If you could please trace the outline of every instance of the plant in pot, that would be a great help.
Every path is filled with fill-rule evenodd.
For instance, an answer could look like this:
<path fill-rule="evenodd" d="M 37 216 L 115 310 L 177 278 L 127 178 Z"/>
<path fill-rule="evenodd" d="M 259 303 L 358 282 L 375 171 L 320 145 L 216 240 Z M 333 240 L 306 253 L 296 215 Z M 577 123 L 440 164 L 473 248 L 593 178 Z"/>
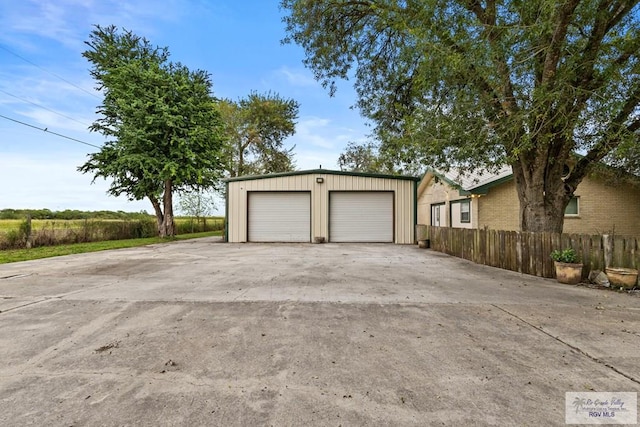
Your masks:
<path fill-rule="evenodd" d="M 556 278 L 558 282 L 568 284 L 576 284 L 581 281 L 583 264 L 579 260 L 577 253 L 571 248 L 561 250 L 554 250 L 551 254 L 551 258 L 553 259 L 556 273 Z"/>

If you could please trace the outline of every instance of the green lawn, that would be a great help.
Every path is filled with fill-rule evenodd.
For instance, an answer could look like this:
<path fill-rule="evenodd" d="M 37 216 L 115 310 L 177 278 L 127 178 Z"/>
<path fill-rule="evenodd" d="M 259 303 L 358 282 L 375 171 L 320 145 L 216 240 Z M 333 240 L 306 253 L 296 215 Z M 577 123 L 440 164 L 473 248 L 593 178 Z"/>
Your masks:
<path fill-rule="evenodd" d="M 122 240 L 117 240 L 54 246 L 42 247 L 27 249 L 8 250 L 0 251 L 0 264 L 7 263 L 25 261 L 58 256 L 107 250 L 134 247 L 160 243 L 164 243 L 179 240 L 184 240 L 202 237 L 217 236 L 222 236 L 222 231 L 198 233 L 179 235 L 170 239 L 163 239 L 158 237 Z"/>

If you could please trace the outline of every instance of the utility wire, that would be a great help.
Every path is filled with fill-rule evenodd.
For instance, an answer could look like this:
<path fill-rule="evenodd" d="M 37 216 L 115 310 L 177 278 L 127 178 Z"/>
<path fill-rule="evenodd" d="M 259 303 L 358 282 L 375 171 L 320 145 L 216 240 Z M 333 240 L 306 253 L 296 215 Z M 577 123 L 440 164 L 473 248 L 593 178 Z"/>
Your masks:
<path fill-rule="evenodd" d="M 19 120 L 8 117 L 1 114 L 0 113 L 0 117 L 10 121 L 17 123 L 39 130 L 58 136 L 63 138 L 83 144 L 89 146 L 100 149 L 102 149 L 102 147 L 93 144 L 71 137 L 55 132 L 48 130 L 48 128 L 41 128 L 37 126 L 23 122 Z"/>
<path fill-rule="evenodd" d="M 19 100 L 24 102 L 46 110 L 63 117 L 88 127 L 91 126 L 86 123 L 84 123 L 74 118 L 44 106 L 28 100 L 20 97 L 16 95 L 10 93 L 0 88 L 0 92 L 4 93 Z"/>
<path fill-rule="evenodd" d="M 100 99 L 100 97 L 94 93 L 90 92 L 85 89 L 54 73 L 49 71 L 33 62 L 10 50 L 0 44 L 0 48 L 22 60 L 34 66 L 47 73 L 52 75 L 70 85 L 96 98 Z"/>

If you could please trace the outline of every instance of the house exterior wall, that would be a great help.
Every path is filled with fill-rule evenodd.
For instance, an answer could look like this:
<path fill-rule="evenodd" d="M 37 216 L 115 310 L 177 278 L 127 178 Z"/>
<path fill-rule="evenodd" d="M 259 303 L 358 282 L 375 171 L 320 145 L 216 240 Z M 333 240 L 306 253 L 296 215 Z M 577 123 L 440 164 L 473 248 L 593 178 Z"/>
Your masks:
<path fill-rule="evenodd" d="M 519 217 L 519 202 L 514 179 L 499 185 L 491 188 L 486 195 L 478 196 L 478 224 L 479 228 L 486 228 L 498 230 L 520 230 Z"/>
<path fill-rule="evenodd" d="M 574 194 L 579 198 L 579 213 L 577 217 L 565 216 L 564 227 L 564 233 L 570 233 L 601 234 L 612 233 L 619 235 L 640 236 L 640 186 L 613 184 L 603 179 L 592 179 L 586 178 L 577 188 Z"/>
<path fill-rule="evenodd" d="M 586 177 L 573 193 L 579 198 L 579 214 L 575 216 L 565 216 L 563 232 L 568 233 L 587 234 L 614 233 L 619 235 L 640 236 L 640 187 L 629 184 L 619 185 L 608 183 L 605 177 Z M 519 230 L 519 201 L 514 181 L 510 180 L 490 188 L 487 194 L 474 197 L 476 211 L 473 210 L 474 203 L 472 201 L 472 220 L 473 228 L 479 227 L 500 230 Z M 458 192 L 445 183 L 432 184 L 433 190 L 428 186 L 418 199 L 419 214 L 418 212 L 419 223 L 430 224 L 430 209 L 422 208 L 438 201 L 446 201 L 445 195 L 452 197 L 451 191 Z M 474 213 L 477 221 L 473 221 Z"/>
<path fill-rule="evenodd" d="M 431 180 L 424 190 L 424 191 L 418 198 L 418 223 L 431 225 L 431 206 L 437 204 L 445 204 L 440 208 L 441 222 L 441 226 L 449 226 L 450 211 L 449 200 L 460 198 L 458 191 L 440 181 Z"/>
<path fill-rule="evenodd" d="M 415 195 L 414 190 L 416 182 L 412 180 L 363 176 L 344 174 L 318 173 L 311 173 L 282 176 L 266 177 L 228 182 L 228 242 L 247 242 L 247 208 L 248 192 L 257 191 L 311 191 L 311 227 L 312 241 L 317 237 L 329 238 L 329 192 L 334 191 L 392 191 L 394 195 L 394 241 L 398 244 L 414 244 L 415 206 Z M 315 182 L 317 178 L 322 178 L 324 182 L 320 183 Z"/>
<path fill-rule="evenodd" d="M 477 228 L 477 209 L 473 209 L 478 205 L 474 198 L 465 198 L 463 199 L 454 200 L 450 202 L 450 223 L 453 228 Z M 462 208 L 463 202 L 468 202 L 470 210 L 469 215 L 469 222 L 462 222 Z"/>
<path fill-rule="evenodd" d="M 450 186 L 441 180 L 432 179 L 424 187 L 422 192 L 418 194 L 418 223 L 423 224 L 432 225 L 431 218 L 432 207 L 435 205 L 441 205 L 440 210 L 441 220 L 439 225 L 444 227 L 449 226 L 461 228 L 477 228 L 478 214 L 478 204 L 474 197 L 460 195 L 459 190 Z M 456 202 L 469 199 L 471 210 L 471 223 L 461 223 L 459 207 Z"/>

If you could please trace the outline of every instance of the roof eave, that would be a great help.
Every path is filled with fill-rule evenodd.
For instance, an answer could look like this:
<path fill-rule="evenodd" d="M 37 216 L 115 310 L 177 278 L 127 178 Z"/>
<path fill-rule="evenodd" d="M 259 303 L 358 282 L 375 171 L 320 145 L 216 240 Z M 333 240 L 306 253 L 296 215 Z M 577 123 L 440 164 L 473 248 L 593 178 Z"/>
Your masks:
<path fill-rule="evenodd" d="M 314 169 L 312 170 L 307 170 L 287 172 L 276 173 L 260 175 L 249 175 L 224 179 L 225 182 L 234 182 L 241 181 L 265 179 L 281 177 L 316 174 L 339 175 L 354 176 L 374 178 L 391 179 L 410 180 L 415 182 L 420 181 L 420 178 L 402 175 L 395 175 L 372 173 L 359 172 L 339 171 L 324 169 Z"/>

